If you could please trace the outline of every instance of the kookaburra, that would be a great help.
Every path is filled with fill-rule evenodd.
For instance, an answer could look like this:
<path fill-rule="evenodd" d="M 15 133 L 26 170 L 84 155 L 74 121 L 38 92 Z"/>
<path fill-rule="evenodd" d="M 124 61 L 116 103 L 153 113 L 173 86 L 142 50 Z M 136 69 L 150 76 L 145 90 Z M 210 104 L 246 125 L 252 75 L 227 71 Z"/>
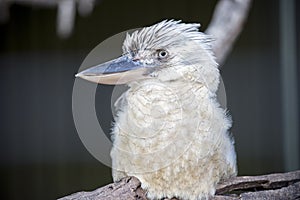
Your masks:
<path fill-rule="evenodd" d="M 142 187 L 146 190 L 148 199 L 158 199 L 175 197 L 186 200 L 194 200 L 207 199 L 214 195 L 216 186 L 219 181 L 237 175 L 236 158 L 233 140 L 229 133 L 232 122 L 226 111 L 221 107 L 216 98 L 216 93 L 219 83 L 219 74 L 218 65 L 211 50 L 211 38 L 198 30 L 201 25 L 192 23 L 184 23 L 172 20 L 166 20 L 151 26 L 146 27 L 127 35 L 123 44 L 123 55 L 111 61 L 92 67 L 77 74 L 76 76 L 90 81 L 102 84 L 127 84 L 130 88 L 117 100 L 118 111 L 112 131 L 113 147 L 111 151 L 113 180 L 117 181 L 126 176 L 135 176 L 141 181 Z"/>

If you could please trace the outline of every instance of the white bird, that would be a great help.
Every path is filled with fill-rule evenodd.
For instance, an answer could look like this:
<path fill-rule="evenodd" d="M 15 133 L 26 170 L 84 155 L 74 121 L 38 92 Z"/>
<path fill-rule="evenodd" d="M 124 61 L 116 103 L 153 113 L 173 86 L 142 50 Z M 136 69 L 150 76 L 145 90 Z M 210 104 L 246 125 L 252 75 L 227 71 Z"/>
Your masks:
<path fill-rule="evenodd" d="M 210 46 L 211 38 L 198 30 L 201 25 L 192 23 L 184 23 L 172 20 L 166 20 L 127 35 L 123 44 L 123 55 L 116 59 L 85 70 L 76 76 L 100 84 L 126 84 L 130 87 L 120 98 L 117 105 L 119 111 L 112 131 L 113 145 L 111 152 L 114 182 L 126 176 L 135 176 L 141 181 L 142 187 L 146 190 L 148 199 L 156 199 L 176 197 L 185 200 L 198 200 L 207 199 L 214 195 L 216 184 L 221 180 L 237 175 L 236 158 L 233 140 L 229 133 L 232 122 L 226 111 L 221 107 L 216 98 L 216 93 L 219 83 L 219 70 Z"/>

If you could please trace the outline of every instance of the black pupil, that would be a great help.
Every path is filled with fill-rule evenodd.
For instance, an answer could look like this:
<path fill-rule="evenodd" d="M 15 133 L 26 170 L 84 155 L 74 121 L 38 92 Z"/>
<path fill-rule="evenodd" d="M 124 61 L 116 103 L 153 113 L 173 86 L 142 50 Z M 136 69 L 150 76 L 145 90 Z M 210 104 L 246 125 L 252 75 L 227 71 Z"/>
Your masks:
<path fill-rule="evenodd" d="M 161 51 L 160 54 L 161 57 L 165 57 L 167 53 L 165 51 Z"/>

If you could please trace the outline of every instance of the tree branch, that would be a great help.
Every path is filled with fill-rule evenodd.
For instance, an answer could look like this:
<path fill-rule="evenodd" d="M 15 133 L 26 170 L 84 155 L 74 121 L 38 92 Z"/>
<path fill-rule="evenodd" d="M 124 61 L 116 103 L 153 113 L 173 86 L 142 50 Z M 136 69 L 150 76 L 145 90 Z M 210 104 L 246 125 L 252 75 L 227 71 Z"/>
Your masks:
<path fill-rule="evenodd" d="M 243 176 L 232 178 L 218 184 L 216 194 L 211 200 L 233 200 L 242 199 L 246 200 L 259 199 L 275 199 L 277 200 L 296 199 L 300 197 L 300 170 L 298 171 L 258 176 Z M 107 185 L 90 192 L 80 192 L 58 199 L 61 200 L 110 200 L 136 200 L 134 199 L 143 200 L 147 200 L 146 193 L 141 187 L 140 181 L 134 177 L 125 177 L 121 181 Z M 176 198 L 171 199 L 176 200 Z"/>
<path fill-rule="evenodd" d="M 205 32 L 210 35 L 216 39 L 213 43 L 212 47 L 216 57 L 218 64 L 222 65 L 230 52 L 235 42 L 242 30 L 245 22 L 246 21 L 251 4 L 252 0 L 220 0 L 217 5 L 214 12 L 211 22 Z"/>
<path fill-rule="evenodd" d="M 76 8 L 78 8 L 78 11 L 81 16 L 86 16 L 92 13 L 93 8 L 96 0 L 0 0 L 0 23 L 6 23 L 9 19 L 9 9 L 12 4 L 21 4 L 34 6 L 39 7 L 58 7 L 57 16 L 57 34 L 62 38 L 68 38 L 72 33 L 75 20 L 76 12 Z"/>
<path fill-rule="evenodd" d="M 61 200 L 103 200 L 136 200 L 147 200 L 146 196 L 145 195 L 145 191 L 141 188 L 141 184 L 139 180 L 137 178 L 133 177 L 126 177 L 124 178 L 118 182 L 109 184 L 103 187 L 102 187 L 90 192 L 80 192 L 58 199 Z"/>

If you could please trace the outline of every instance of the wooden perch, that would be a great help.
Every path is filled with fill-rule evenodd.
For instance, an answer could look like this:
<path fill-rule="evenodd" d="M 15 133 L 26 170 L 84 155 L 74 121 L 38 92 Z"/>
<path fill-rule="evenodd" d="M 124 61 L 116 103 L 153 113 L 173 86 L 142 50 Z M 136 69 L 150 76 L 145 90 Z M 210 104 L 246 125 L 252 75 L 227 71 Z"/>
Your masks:
<path fill-rule="evenodd" d="M 233 200 L 242 199 L 246 200 L 261 199 L 291 200 L 300 198 L 300 170 L 298 171 L 258 176 L 243 176 L 232 178 L 218 184 L 216 194 L 211 200 Z M 141 187 L 140 181 L 134 177 L 125 177 L 121 181 L 107 185 L 90 192 L 80 192 L 58 199 L 61 200 L 131 200 L 147 200 L 146 193 Z M 176 198 L 171 199 L 176 200 Z"/>
<path fill-rule="evenodd" d="M 141 187 L 141 183 L 137 178 L 133 177 L 125 177 L 118 182 L 109 184 L 103 187 L 102 187 L 90 192 L 80 192 L 58 199 L 61 200 L 101 200 L 99 199 L 108 200 L 147 200 L 145 193 L 145 192 Z"/>
<path fill-rule="evenodd" d="M 219 184 L 217 187 L 216 195 L 224 195 L 237 191 L 241 193 L 236 197 L 231 197 L 227 199 L 277 199 L 295 199 L 300 198 L 300 170 L 295 172 L 272 174 L 268 175 L 256 176 L 246 176 L 236 177 L 225 181 Z"/>

